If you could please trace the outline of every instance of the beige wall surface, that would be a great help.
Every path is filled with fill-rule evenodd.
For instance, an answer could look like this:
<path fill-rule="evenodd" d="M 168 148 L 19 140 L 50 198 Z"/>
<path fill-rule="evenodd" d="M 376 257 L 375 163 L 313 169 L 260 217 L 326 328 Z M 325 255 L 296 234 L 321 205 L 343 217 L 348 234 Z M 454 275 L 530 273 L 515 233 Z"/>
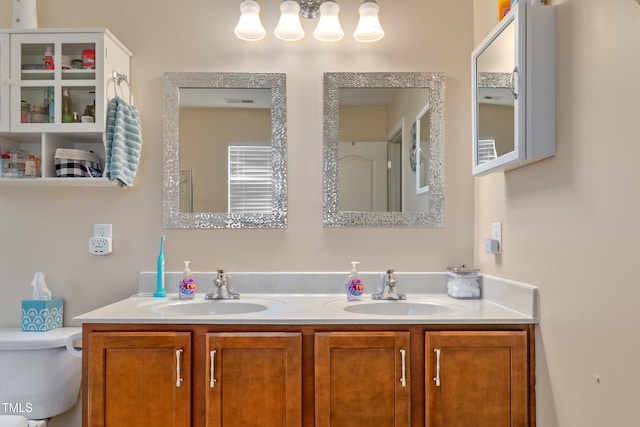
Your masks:
<path fill-rule="evenodd" d="M 191 259 L 194 270 L 264 271 L 347 270 L 349 260 L 358 259 L 363 270 L 440 271 L 453 264 L 474 262 L 486 272 L 536 285 L 541 289 L 541 319 L 537 341 L 538 427 L 591 427 L 640 425 L 637 405 L 640 370 L 637 366 L 640 336 L 638 316 L 639 287 L 633 267 L 637 261 L 640 227 L 638 118 L 640 111 L 637 71 L 640 67 L 640 7 L 635 0 L 552 0 L 557 7 L 557 156 L 521 169 L 474 179 L 470 178 L 470 52 L 495 21 L 494 0 L 436 0 L 378 1 L 387 36 L 379 44 L 361 45 L 351 40 L 358 0 L 341 0 L 345 40 L 331 46 L 311 39 L 312 24 L 306 23 L 306 40 L 290 45 L 275 39 L 271 31 L 277 22 L 277 0 L 262 0 L 267 39 L 254 45 L 239 41 L 231 34 L 237 19 L 237 2 L 224 0 L 194 0 L 187 2 L 167 0 L 110 1 L 58 0 L 38 3 L 39 27 L 108 27 L 134 54 L 132 65 L 133 88 L 142 119 L 144 143 L 140 168 L 134 188 L 125 191 L 115 188 L 0 188 L 0 262 L 3 296 L 0 302 L 0 327 L 18 326 L 20 300 L 31 296 L 30 282 L 35 271 L 43 271 L 55 295 L 65 298 L 65 323 L 72 326 L 75 315 L 135 293 L 137 272 L 155 270 L 159 234 L 166 234 L 167 269 L 179 270 L 183 259 Z M 283 230 L 166 230 L 162 228 L 162 73 L 166 71 L 232 71 L 283 72 L 287 73 L 289 227 Z M 441 229 L 322 229 L 322 73 L 326 71 L 442 71 L 447 74 L 446 183 L 446 226 Z M 89 256 L 86 245 L 95 222 L 114 224 L 114 253 L 104 257 Z M 481 245 L 494 221 L 503 221 L 503 255 L 485 256 Z M 10 27 L 11 0 L 1 0 L 0 27 Z M 77 427 L 77 409 L 75 419 L 52 424 Z"/>
<path fill-rule="evenodd" d="M 193 186 L 193 212 L 228 212 L 228 148 L 230 143 L 269 143 L 271 136 L 271 116 L 269 110 L 261 109 L 213 108 L 181 108 L 179 117 L 180 133 L 180 169 L 191 169 Z"/>
<path fill-rule="evenodd" d="M 380 43 L 363 44 L 353 41 L 359 0 L 340 1 L 345 38 L 336 44 L 321 43 L 311 36 L 315 22 L 304 22 L 307 38 L 294 44 L 277 40 L 272 33 L 279 16 L 279 0 L 262 1 L 262 18 L 268 37 L 257 43 L 242 42 L 232 34 L 239 16 L 238 2 L 223 0 L 194 0 L 187 3 L 166 0 L 112 1 L 63 0 L 38 3 L 39 27 L 106 27 L 133 52 L 131 67 L 132 87 L 141 116 L 144 143 L 138 173 L 133 188 L 20 188 L 0 187 L 0 235 L 3 243 L 0 263 L 5 291 L 0 306 L 0 326 L 18 326 L 21 299 L 31 296 L 30 281 L 36 271 L 43 271 L 53 294 L 65 298 L 65 323 L 73 325 L 72 317 L 135 293 L 138 271 L 155 271 L 160 234 L 165 234 L 166 270 L 181 271 L 183 259 L 191 260 L 193 271 L 211 271 L 221 268 L 231 271 L 348 271 L 349 261 L 359 260 L 363 271 L 441 271 L 450 265 L 473 262 L 473 180 L 470 176 L 469 126 L 447 127 L 446 206 L 446 227 L 438 229 L 331 229 L 322 227 L 323 72 L 349 71 L 441 71 L 447 74 L 447 114 L 457 118 L 452 123 L 470 123 L 469 53 L 473 44 L 471 4 L 464 0 L 450 2 L 414 0 L 410 9 L 397 8 L 391 0 L 380 0 L 381 18 L 387 34 Z M 288 228 L 273 230 L 175 230 L 162 227 L 162 74 L 169 71 L 282 72 L 287 75 L 288 161 Z M 102 257 L 90 255 L 87 248 L 95 223 L 113 223 L 113 253 Z M 0 1 L 0 27 L 11 27 L 12 1 Z"/>
<path fill-rule="evenodd" d="M 359 142 L 386 141 L 389 130 L 387 124 L 387 108 L 376 106 L 369 107 L 359 106 L 342 106 L 339 110 L 339 119 L 338 137 L 339 142 Z"/>
<path fill-rule="evenodd" d="M 639 308 L 640 290 L 634 268 L 638 261 L 640 234 L 640 170 L 639 85 L 640 53 L 640 5 L 634 0 L 552 0 L 556 8 L 557 156 L 510 172 L 489 175 L 475 180 L 475 262 L 484 272 L 529 283 L 540 287 L 541 309 L 537 340 L 537 405 L 538 427 L 640 426 L 638 403 L 640 336 Z M 493 0 L 474 0 L 476 24 L 474 37 L 478 43 L 493 25 L 494 14 L 485 12 L 496 5 Z M 495 221 L 503 221 L 503 254 L 496 256 L 484 254 L 482 245 Z"/>
<path fill-rule="evenodd" d="M 469 174 L 471 159 L 469 151 L 470 95 L 469 56 L 473 46 L 473 10 L 470 1 L 414 0 L 403 2 L 380 0 L 381 20 L 387 34 L 380 43 L 362 44 L 352 40 L 360 0 L 340 0 L 345 39 L 335 44 L 322 43 L 311 37 L 315 22 L 305 22 L 306 39 L 296 43 L 281 42 L 272 35 L 279 16 L 279 0 L 262 0 L 262 18 L 268 37 L 255 44 L 239 41 L 232 33 L 239 16 L 239 1 L 221 0 L 112 0 L 108 1 L 60 0 L 38 2 L 39 27 L 80 28 L 106 27 L 132 51 L 131 78 L 136 104 L 141 114 L 143 143 L 140 167 L 133 188 L 22 188 L 0 187 L 0 267 L 3 297 L 0 301 L 0 327 L 19 326 L 20 300 L 31 297 L 30 282 L 35 272 L 42 271 L 55 296 L 65 298 L 65 324 L 74 326 L 73 316 L 135 294 L 138 272 L 155 270 L 160 234 L 165 234 L 166 270 L 181 271 L 183 259 L 191 260 L 194 271 L 325 271 L 349 271 L 349 261 L 358 260 L 363 271 L 443 271 L 447 266 L 473 262 L 473 180 Z M 169 71 L 260 72 L 287 73 L 288 158 L 288 228 L 273 230 L 169 230 L 162 227 L 162 74 Z M 446 115 L 452 118 L 446 130 L 446 227 L 437 229 L 330 229 L 322 227 L 323 72 L 375 71 L 446 72 Z M 95 223 L 113 223 L 113 253 L 107 256 L 90 256 L 87 245 Z M 0 27 L 11 27 L 12 0 L 0 0 Z M 69 420 L 61 425 L 74 426 Z"/>

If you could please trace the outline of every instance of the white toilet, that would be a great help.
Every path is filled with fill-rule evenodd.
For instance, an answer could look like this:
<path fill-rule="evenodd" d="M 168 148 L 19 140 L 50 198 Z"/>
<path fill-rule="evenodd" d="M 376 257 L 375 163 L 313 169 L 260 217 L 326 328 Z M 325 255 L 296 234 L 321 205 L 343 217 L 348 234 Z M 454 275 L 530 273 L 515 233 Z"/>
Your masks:
<path fill-rule="evenodd" d="M 19 329 L 0 329 L 0 427 L 46 426 L 47 419 L 66 412 L 78 402 L 81 380 L 81 352 L 74 349 L 71 344 L 72 340 L 80 338 L 81 328 L 65 327 L 43 332 L 24 332 Z"/>

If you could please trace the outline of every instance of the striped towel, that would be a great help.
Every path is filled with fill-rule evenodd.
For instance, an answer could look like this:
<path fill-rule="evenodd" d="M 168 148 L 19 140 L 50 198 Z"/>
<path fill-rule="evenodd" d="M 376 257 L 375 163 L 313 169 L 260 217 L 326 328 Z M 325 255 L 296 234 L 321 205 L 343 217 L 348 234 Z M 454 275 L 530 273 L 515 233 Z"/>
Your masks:
<path fill-rule="evenodd" d="M 135 177 L 138 167 L 142 142 L 139 114 L 135 106 L 130 105 L 117 95 L 108 103 L 105 144 L 106 157 L 105 176 L 112 182 L 123 188 L 131 186 Z"/>

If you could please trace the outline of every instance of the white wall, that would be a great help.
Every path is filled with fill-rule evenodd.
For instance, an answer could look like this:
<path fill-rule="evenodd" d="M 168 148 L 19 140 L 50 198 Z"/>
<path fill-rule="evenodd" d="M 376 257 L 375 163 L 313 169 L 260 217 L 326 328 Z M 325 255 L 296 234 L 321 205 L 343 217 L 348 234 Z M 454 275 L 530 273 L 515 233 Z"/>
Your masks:
<path fill-rule="evenodd" d="M 160 234 L 166 234 L 165 251 L 168 270 L 179 271 L 185 258 L 191 260 L 194 271 L 210 271 L 220 268 L 230 271 L 348 271 L 350 260 L 360 260 L 363 271 L 443 271 L 447 266 L 473 262 L 473 180 L 470 175 L 470 92 L 469 55 L 473 46 L 473 11 L 469 0 L 409 0 L 405 1 L 379 0 L 382 23 L 387 33 L 385 40 L 371 45 L 357 43 L 350 37 L 355 28 L 359 0 L 340 0 L 345 38 L 336 44 L 323 44 L 310 37 L 314 25 L 305 24 L 306 40 L 288 45 L 271 35 L 278 18 L 280 0 L 262 0 L 263 20 L 268 32 L 267 39 L 254 45 L 239 40 L 232 34 L 239 15 L 238 0 L 111 0 L 107 1 L 59 0 L 38 2 L 39 27 L 108 27 L 132 52 L 132 85 L 142 121 L 144 142 L 141 164 L 134 188 L 124 191 L 117 188 L 0 188 L 0 270 L 1 274 L 0 327 L 18 327 L 20 315 L 20 300 L 31 297 L 30 281 L 36 271 L 42 271 L 54 295 L 65 298 L 65 323 L 71 326 L 76 315 L 134 294 L 138 271 L 154 271 Z M 282 230 L 168 230 L 162 229 L 162 73 L 169 71 L 283 72 L 287 74 L 289 228 Z M 439 229 L 326 229 L 322 227 L 322 73 L 331 71 L 441 71 L 446 73 L 446 227 Z M 88 255 L 87 245 L 95 223 L 113 223 L 114 253 L 104 257 Z M 0 27 L 11 27 L 12 0 L 0 0 Z"/>
<path fill-rule="evenodd" d="M 640 426 L 638 403 L 640 328 L 638 320 L 640 292 L 634 268 L 638 261 L 640 203 L 638 159 L 640 155 L 640 111 L 638 73 L 640 66 L 640 5 L 634 0 L 552 0 L 556 6 L 557 48 L 557 156 L 510 172 L 475 179 L 475 261 L 485 272 L 537 285 L 541 292 L 541 319 L 537 336 L 537 414 L 539 427 L 567 427 Z M 474 0 L 476 25 L 475 33 L 477 43 L 492 26 L 494 0 Z M 489 235 L 493 221 L 503 221 L 503 254 L 495 257 L 484 254 L 481 242 Z"/>

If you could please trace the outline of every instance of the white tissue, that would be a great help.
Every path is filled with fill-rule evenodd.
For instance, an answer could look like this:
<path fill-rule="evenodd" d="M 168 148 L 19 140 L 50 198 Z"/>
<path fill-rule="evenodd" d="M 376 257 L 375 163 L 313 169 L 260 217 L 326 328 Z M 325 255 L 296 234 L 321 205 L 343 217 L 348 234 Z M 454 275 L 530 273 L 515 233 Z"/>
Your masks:
<path fill-rule="evenodd" d="M 31 283 L 33 289 L 32 300 L 51 300 L 52 296 L 51 292 L 47 287 L 44 278 L 44 274 L 41 272 L 37 272 L 34 277 Z"/>

